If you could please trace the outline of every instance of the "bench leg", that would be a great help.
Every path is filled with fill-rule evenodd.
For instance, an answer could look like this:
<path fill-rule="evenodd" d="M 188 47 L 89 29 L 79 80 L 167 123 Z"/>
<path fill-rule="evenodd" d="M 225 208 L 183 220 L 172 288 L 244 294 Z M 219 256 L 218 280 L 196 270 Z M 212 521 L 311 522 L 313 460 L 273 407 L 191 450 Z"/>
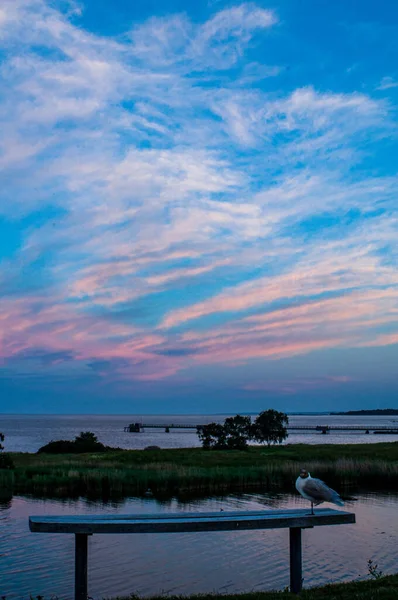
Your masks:
<path fill-rule="evenodd" d="M 75 534 L 75 600 L 87 600 L 88 595 L 87 578 L 87 559 L 88 551 L 87 553 L 88 543 L 87 544 L 88 534 Z"/>
<path fill-rule="evenodd" d="M 301 528 L 289 528 L 290 546 L 290 591 L 296 594 L 300 593 L 302 586 L 302 557 L 301 534 Z"/>

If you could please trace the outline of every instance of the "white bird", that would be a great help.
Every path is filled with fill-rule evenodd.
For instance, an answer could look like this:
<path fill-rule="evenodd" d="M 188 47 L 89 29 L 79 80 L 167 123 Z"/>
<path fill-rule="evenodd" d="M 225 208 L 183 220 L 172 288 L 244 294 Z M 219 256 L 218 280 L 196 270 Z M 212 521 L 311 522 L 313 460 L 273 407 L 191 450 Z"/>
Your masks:
<path fill-rule="evenodd" d="M 324 502 L 330 502 L 340 506 L 345 506 L 343 501 L 337 492 L 330 488 L 322 481 L 320 479 L 312 478 L 309 472 L 305 469 L 301 469 L 300 474 L 296 481 L 296 488 L 303 497 L 311 502 L 311 514 L 314 514 L 314 505 L 316 506 Z"/>

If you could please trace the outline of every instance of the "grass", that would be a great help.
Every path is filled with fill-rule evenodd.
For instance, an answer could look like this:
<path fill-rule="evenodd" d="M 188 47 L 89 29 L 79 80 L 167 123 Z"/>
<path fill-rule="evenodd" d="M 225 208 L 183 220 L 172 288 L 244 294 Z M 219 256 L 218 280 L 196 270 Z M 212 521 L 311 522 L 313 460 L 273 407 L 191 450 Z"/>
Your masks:
<path fill-rule="evenodd" d="M 342 489 L 355 485 L 366 486 L 371 483 L 373 489 L 395 487 L 398 475 L 398 442 L 363 445 L 290 445 L 274 447 L 251 447 L 246 451 L 205 451 L 200 448 L 153 450 L 118 450 L 97 454 L 61 455 L 16 453 L 11 455 L 15 465 L 14 471 L 0 471 L 0 487 L 19 493 L 45 496 L 75 497 L 83 495 L 97 497 L 140 495 L 149 487 L 156 493 L 168 495 L 188 493 L 200 494 L 249 489 L 259 487 L 271 490 L 291 490 L 300 467 L 304 465 L 315 475 Z"/>
<path fill-rule="evenodd" d="M 237 594 L 208 594 L 185 596 L 155 596 L 146 600 L 258 600 L 292 600 L 296 599 L 305 600 L 396 600 L 398 596 L 398 575 L 391 575 L 375 580 L 326 585 L 326 586 L 304 590 L 298 596 L 285 591 L 257 592 Z M 138 596 L 133 594 L 127 597 L 116 597 L 111 600 L 139 600 Z M 30 600 L 45 600 L 43 596 L 31 597 Z M 6 596 L 1 597 L 7 600 Z"/>
<path fill-rule="evenodd" d="M 180 596 L 167 596 L 167 600 L 286 600 L 291 600 L 299 598 L 302 600 L 396 600 L 398 597 L 398 575 L 392 575 L 375 580 L 328 585 L 322 587 L 305 590 L 298 596 L 292 594 L 288 592 L 258 592 L 230 595 L 201 595 L 189 596 L 184 599 Z M 113 600 L 137 600 L 136 595 L 129 598 L 124 598 L 118 597 Z M 152 597 L 151 600 L 165 600 L 165 596 Z"/>

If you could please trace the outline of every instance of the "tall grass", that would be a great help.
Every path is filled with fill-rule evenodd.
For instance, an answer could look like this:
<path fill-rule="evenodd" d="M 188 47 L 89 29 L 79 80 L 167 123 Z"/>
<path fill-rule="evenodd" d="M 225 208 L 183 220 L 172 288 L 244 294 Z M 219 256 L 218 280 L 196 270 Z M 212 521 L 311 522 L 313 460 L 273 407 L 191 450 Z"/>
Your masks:
<path fill-rule="evenodd" d="M 93 497 L 139 495 L 150 488 L 157 494 L 195 493 L 201 494 L 262 487 L 266 490 L 291 490 L 301 466 L 305 465 L 312 475 L 323 478 L 340 489 L 354 485 L 365 485 L 377 489 L 395 488 L 398 480 L 398 444 L 372 444 L 372 454 L 367 446 L 328 446 L 329 451 L 325 451 L 325 446 L 285 446 L 277 448 L 251 448 L 248 452 L 216 451 L 204 451 L 200 449 L 145 451 L 117 451 L 104 454 L 62 455 L 14 454 L 15 468 L 13 472 L 0 471 L 0 485 L 17 493 L 27 493 L 45 496 L 75 497 L 82 495 Z"/>

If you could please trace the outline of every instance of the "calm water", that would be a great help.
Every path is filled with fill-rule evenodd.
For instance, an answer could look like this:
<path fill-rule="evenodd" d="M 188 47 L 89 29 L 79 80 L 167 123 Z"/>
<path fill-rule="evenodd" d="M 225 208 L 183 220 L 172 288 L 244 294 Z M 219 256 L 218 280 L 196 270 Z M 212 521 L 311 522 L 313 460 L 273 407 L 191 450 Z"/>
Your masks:
<path fill-rule="evenodd" d="M 95 598 L 134 593 L 149 595 L 160 593 L 188 594 L 214 591 L 233 592 L 282 588 L 288 585 L 288 530 L 182 534 L 95 535 L 89 539 L 89 594 Z M 129 499 L 121 503 L 105 505 L 85 502 L 45 501 L 15 497 L 9 505 L 0 505 L 0 594 L 12 598 L 27 598 L 31 594 L 57 595 L 61 598 L 71 598 L 73 593 L 74 545 L 73 535 L 34 534 L 28 531 L 28 516 L 44 514 L 127 513 L 193 511 L 288 508 L 302 507 L 307 505 L 299 496 L 259 494 L 247 494 L 210 498 L 182 504 L 175 500 L 160 504 L 155 499 Z M 398 522 L 398 495 L 388 494 L 372 495 L 359 495 L 357 501 L 347 503 L 346 508 L 356 513 L 357 521 L 356 525 L 323 527 L 303 531 L 303 574 L 306 586 L 366 577 L 368 558 L 374 559 L 385 573 L 397 572 Z"/>
<path fill-rule="evenodd" d="M 147 430 L 138 434 L 124 432 L 123 428 L 130 423 L 138 421 L 147 423 L 166 422 L 190 424 L 199 424 L 217 420 L 223 421 L 225 416 L 204 415 L 198 416 L 186 416 L 110 415 L 77 415 L 61 416 L 57 415 L 41 416 L 26 416 L 0 415 L 0 429 L 6 436 L 6 449 L 10 451 L 35 452 L 41 446 L 52 440 L 65 439 L 72 439 L 82 431 L 90 430 L 95 433 L 100 441 L 107 445 L 126 448 L 143 448 L 154 443 L 163 448 L 189 447 L 198 446 L 199 442 L 195 430 L 173 430 L 168 434 L 161 430 Z M 289 434 L 288 443 L 368 443 L 398 441 L 398 435 L 379 435 L 350 432 L 333 432 L 327 435 L 316 432 L 308 433 L 293 432 Z M 354 425 L 398 427 L 398 417 L 356 417 L 334 416 L 290 416 L 290 423 L 305 425 Z"/>
<path fill-rule="evenodd" d="M 90 539 L 89 594 L 96 598 L 120 594 L 152 595 L 158 593 L 188 594 L 217 591 L 222 592 L 282 588 L 288 585 L 288 531 L 265 532 L 140 535 L 97 535 Z M 49 501 L 16 497 L 9 503 L 0 504 L 0 594 L 12 598 L 26 598 L 31 594 L 57 595 L 61 598 L 71 598 L 73 593 L 74 547 L 73 535 L 31 534 L 28 528 L 28 515 L 52 514 L 121 513 L 160 512 L 287 508 L 302 507 L 306 503 L 297 495 L 245 494 L 210 498 L 182 503 L 175 500 L 161 503 L 153 499 L 130 499 L 107 505 L 85 501 Z M 398 510 L 398 494 L 358 495 L 358 501 L 347 503 L 347 509 L 356 511 L 357 525 L 320 528 L 303 532 L 304 574 L 306 586 L 367 576 L 367 559 L 373 558 L 384 572 L 397 572 Z M 188 423 L 198 424 L 216 420 L 224 420 L 225 416 L 147 416 L 143 415 L 107 416 L 7 416 L 0 416 L 0 430 L 6 434 L 6 448 L 11 451 L 33 451 L 53 439 L 71 439 L 82 430 L 91 430 L 107 445 L 129 448 L 142 448 L 153 443 L 163 447 L 186 447 L 199 445 L 194 431 L 178 431 L 167 434 L 162 431 L 148 430 L 139 434 L 124 433 L 123 427 L 133 421 Z M 323 443 L 368 443 L 380 441 L 398 441 L 398 436 L 343 432 L 326 435 L 292 433 L 288 442 Z M 321 425 L 344 424 L 396 426 L 398 417 L 363 417 L 299 416 L 290 418 L 292 423 Z"/>

